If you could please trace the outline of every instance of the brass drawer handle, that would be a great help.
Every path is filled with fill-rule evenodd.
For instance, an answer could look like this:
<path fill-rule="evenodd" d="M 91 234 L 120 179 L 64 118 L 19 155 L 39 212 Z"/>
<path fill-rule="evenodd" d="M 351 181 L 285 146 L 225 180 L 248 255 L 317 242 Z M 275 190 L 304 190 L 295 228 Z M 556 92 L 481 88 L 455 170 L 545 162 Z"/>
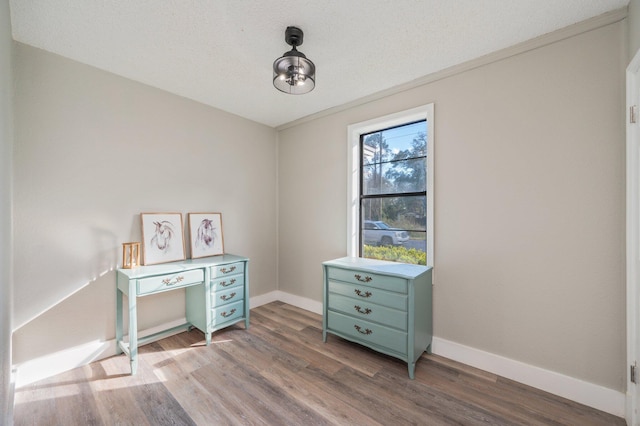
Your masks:
<path fill-rule="evenodd" d="M 355 304 L 354 308 L 357 312 L 362 314 L 367 315 L 371 313 L 373 311 L 369 308 L 365 308 L 364 311 L 360 306 L 356 305 Z"/>
<path fill-rule="evenodd" d="M 221 313 L 221 316 L 226 318 L 232 315 L 236 312 L 236 309 L 234 308 L 228 313 L 225 311 Z"/>
<path fill-rule="evenodd" d="M 224 301 L 230 300 L 231 299 L 236 296 L 236 292 L 233 292 L 229 295 L 224 295 L 220 296 L 220 299 Z"/>
<path fill-rule="evenodd" d="M 232 267 L 228 269 L 223 267 L 223 268 L 220 269 L 220 272 L 223 272 L 221 273 L 226 274 L 232 272 L 236 270 L 236 266 L 232 266 Z"/>
<path fill-rule="evenodd" d="M 356 295 L 361 296 L 359 297 L 367 298 L 371 296 L 372 294 L 372 293 L 368 291 L 364 292 L 358 289 L 355 289 L 354 291 Z"/>
<path fill-rule="evenodd" d="M 368 335 L 372 334 L 372 330 L 371 330 L 367 328 L 363 331 L 361 327 L 357 325 L 354 325 L 354 327 L 359 333 L 363 334 Z"/>
<path fill-rule="evenodd" d="M 362 278 L 362 276 L 358 274 L 355 274 L 354 276 L 358 281 L 367 283 L 368 282 L 372 281 L 372 278 L 369 276 L 365 276 L 365 278 Z"/>
<path fill-rule="evenodd" d="M 230 282 L 224 281 L 220 282 L 220 286 L 225 287 L 234 284 L 236 281 L 235 277 L 234 279 L 231 279 Z"/>
<path fill-rule="evenodd" d="M 183 276 L 179 276 L 177 277 L 176 277 L 174 282 L 171 281 L 171 278 L 167 278 L 161 281 L 163 283 L 168 286 L 174 285 L 184 280 L 184 278 Z"/>

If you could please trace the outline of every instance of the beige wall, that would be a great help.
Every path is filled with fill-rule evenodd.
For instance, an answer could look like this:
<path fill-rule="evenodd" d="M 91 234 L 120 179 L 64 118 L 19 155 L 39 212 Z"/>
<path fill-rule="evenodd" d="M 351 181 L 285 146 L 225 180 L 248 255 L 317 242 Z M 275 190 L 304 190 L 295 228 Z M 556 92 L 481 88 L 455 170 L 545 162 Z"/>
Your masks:
<path fill-rule="evenodd" d="M 140 241 L 140 212 L 222 212 L 225 248 L 229 252 L 250 257 L 251 297 L 276 290 L 276 133 L 274 129 L 238 117 L 21 44 L 17 44 L 16 141 L 14 166 L 15 258 L 15 326 L 20 327 L 15 334 L 14 362 L 18 363 L 90 342 L 113 339 L 115 326 L 115 269 L 121 258 L 121 242 Z M 140 300 L 139 323 L 142 329 L 184 317 L 184 291 L 178 290 Z"/>
<path fill-rule="evenodd" d="M 279 132 L 279 290 L 321 301 L 321 261 L 345 255 L 347 125 L 433 102 L 435 106 L 435 219 L 434 320 L 435 336 L 617 390 L 625 388 L 625 230 L 624 225 L 625 167 L 623 66 L 626 62 L 625 22 L 619 22 L 445 79 L 289 128 Z"/>
<path fill-rule="evenodd" d="M 9 424 L 10 403 L 11 351 L 12 318 L 11 251 L 11 182 L 13 134 L 13 114 L 12 110 L 13 88 L 13 45 L 8 0 L 0 0 L 0 169 L 0 387 L 0 424 Z"/>

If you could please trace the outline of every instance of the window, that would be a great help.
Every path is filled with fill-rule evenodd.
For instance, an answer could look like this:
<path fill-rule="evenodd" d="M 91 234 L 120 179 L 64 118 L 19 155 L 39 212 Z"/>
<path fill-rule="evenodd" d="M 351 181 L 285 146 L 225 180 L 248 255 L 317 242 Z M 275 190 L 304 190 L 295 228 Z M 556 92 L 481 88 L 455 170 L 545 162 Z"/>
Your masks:
<path fill-rule="evenodd" d="M 419 108 L 349 126 L 349 186 L 348 255 L 353 256 L 379 258 L 403 262 L 433 265 L 433 103 Z"/>

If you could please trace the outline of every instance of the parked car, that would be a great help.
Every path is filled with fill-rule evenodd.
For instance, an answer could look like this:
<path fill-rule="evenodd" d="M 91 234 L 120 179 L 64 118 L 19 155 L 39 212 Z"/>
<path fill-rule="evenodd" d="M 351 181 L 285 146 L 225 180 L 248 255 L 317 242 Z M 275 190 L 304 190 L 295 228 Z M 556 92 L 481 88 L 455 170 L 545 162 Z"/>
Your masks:
<path fill-rule="evenodd" d="M 380 221 L 376 221 L 364 220 L 364 230 L 363 234 L 364 244 L 369 245 L 381 245 L 385 246 L 394 245 L 401 245 L 410 239 L 409 235 L 406 231 L 396 228 L 392 228 L 384 222 Z"/>

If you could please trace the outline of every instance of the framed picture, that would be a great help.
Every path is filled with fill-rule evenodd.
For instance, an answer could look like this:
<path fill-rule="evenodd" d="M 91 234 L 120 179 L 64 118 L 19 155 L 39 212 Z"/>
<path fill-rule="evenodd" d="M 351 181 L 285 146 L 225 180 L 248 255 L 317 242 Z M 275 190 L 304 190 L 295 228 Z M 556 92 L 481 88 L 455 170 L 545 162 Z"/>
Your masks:
<path fill-rule="evenodd" d="M 181 260 L 185 260 L 185 252 L 182 217 L 182 213 L 141 213 L 143 245 L 143 264 L 148 265 Z"/>
<path fill-rule="evenodd" d="M 189 213 L 189 225 L 191 248 L 191 258 L 197 258 L 224 254 L 224 248 L 221 213 Z"/>

